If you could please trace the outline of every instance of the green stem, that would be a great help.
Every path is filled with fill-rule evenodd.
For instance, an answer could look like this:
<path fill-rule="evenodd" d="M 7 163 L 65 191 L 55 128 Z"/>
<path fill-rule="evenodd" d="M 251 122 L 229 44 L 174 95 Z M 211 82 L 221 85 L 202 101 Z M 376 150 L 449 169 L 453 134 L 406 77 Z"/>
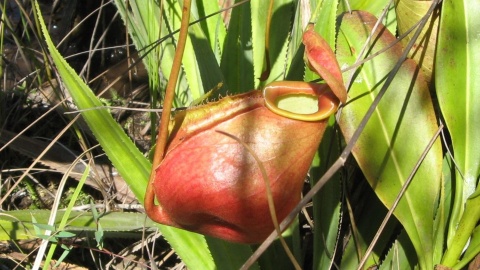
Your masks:
<path fill-rule="evenodd" d="M 453 267 L 457 263 L 460 256 L 477 223 L 480 219 L 480 195 L 478 195 L 468 199 L 465 206 L 465 210 L 461 218 L 454 237 L 453 238 L 450 246 L 447 250 L 444 256 L 442 261 L 442 265 L 449 267 Z"/>

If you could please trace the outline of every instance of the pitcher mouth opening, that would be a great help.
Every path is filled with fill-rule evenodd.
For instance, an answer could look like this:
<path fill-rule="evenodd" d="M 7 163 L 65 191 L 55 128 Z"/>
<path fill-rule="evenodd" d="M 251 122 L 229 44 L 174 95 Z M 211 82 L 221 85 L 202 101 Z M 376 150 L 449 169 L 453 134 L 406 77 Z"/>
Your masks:
<path fill-rule="evenodd" d="M 292 119 L 311 122 L 320 121 L 324 120 L 336 112 L 340 102 L 328 85 L 304 82 L 272 82 L 263 89 L 263 94 L 265 101 L 265 106 L 274 113 L 281 116 Z"/>

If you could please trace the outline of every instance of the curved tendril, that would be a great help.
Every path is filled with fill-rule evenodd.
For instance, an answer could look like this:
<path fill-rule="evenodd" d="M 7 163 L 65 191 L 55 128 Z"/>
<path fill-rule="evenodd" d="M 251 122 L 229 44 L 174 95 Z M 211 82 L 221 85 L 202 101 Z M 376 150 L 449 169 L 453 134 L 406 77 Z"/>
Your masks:
<path fill-rule="evenodd" d="M 164 215 L 162 207 L 159 205 L 155 205 L 155 196 L 154 187 L 156 167 L 160 164 L 164 156 L 168 137 L 168 125 L 170 118 L 170 114 L 175 93 L 174 94 L 175 85 L 177 81 L 179 73 L 187 36 L 188 26 L 190 16 L 191 4 L 191 0 L 185 0 L 183 5 L 181 27 L 173 64 L 165 95 L 163 110 L 161 118 L 156 147 L 152 164 L 152 169 L 146 191 L 145 195 L 144 204 L 145 210 L 148 216 L 153 220 L 160 223 L 164 221 Z"/>

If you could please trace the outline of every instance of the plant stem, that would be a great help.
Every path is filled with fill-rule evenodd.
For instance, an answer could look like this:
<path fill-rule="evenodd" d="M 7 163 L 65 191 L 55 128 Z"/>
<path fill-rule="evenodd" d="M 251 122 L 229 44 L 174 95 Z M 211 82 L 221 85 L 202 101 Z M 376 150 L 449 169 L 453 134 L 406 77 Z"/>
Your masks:
<path fill-rule="evenodd" d="M 180 70 L 187 37 L 190 14 L 191 0 L 184 0 L 182 11 L 182 18 L 180 31 L 176 50 L 173 61 L 172 67 L 165 94 L 163 108 L 160 121 L 160 125 L 157 138 L 155 151 L 153 159 L 152 168 L 145 196 L 144 204 L 147 214 L 152 212 L 155 205 L 154 201 L 155 197 L 154 189 L 155 170 L 163 159 L 166 148 L 168 136 L 168 129 L 170 118 L 170 113 L 172 108 L 173 100 L 175 93 L 175 88 Z"/>
<path fill-rule="evenodd" d="M 172 67 L 171 72 L 167 86 L 164 100 L 163 109 L 161 116 L 160 125 L 153 164 L 154 167 L 158 165 L 163 158 L 168 138 L 168 127 L 170 119 L 170 113 L 172 108 L 173 100 L 175 93 L 175 88 L 180 70 L 188 32 L 188 26 L 190 14 L 190 10 L 191 0 L 185 0 L 182 12 L 182 17 L 181 28 Z"/>
<path fill-rule="evenodd" d="M 465 210 L 461 218 L 456 231 L 455 235 L 442 260 L 442 265 L 449 267 L 454 267 L 458 260 L 468 240 L 472 234 L 478 221 L 480 220 L 480 197 L 478 194 L 472 198 L 468 199 L 465 205 Z"/>

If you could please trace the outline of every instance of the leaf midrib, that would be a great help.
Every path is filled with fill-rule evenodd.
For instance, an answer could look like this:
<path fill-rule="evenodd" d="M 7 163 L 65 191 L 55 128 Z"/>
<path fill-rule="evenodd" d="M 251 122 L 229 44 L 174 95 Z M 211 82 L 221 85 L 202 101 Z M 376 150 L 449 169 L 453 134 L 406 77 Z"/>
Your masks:
<path fill-rule="evenodd" d="M 394 164 L 394 165 L 402 187 L 405 183 L 405 179 L 400 169 L 398 160 L 395 153 L 394 149 L 388 136 L 388 131 L 385 124 L 383 115 L 379 112 L 378 105 L 375 109 L 375 115 L 378 117 L 381 124 L 382 132 L 385 139 L 388 144 L 390 151 L 390 155 Z M 422 240 L 423 239 L 420 235 L 420 232 L 416 228 L 417 223 L 413 218 L 413 216 L 419 216 L 415 210 L 416 208 L 412 206 L 412 199 L 409 193 L 405 192 L 403 196 L 407 205 L 412 213 L 412 215 L 405 215 L 406 218 L 408 216 L 415 226 L 409 226 L 414 228 L 417 235 L 416 237 L 419 241 L 420 246 L 425 247 Z M 365 65 L 361 68 L 360 73 L 369 89 L 374 89 L 374 85 L 368 80 L 368 77 L 364 69 Z M 368 95 L 372 101 L 376 99 L 375 98 L 374 91 L 370 91 Z M 383 83 L 382 86 L 378 86 L 383 88 Z"/>

